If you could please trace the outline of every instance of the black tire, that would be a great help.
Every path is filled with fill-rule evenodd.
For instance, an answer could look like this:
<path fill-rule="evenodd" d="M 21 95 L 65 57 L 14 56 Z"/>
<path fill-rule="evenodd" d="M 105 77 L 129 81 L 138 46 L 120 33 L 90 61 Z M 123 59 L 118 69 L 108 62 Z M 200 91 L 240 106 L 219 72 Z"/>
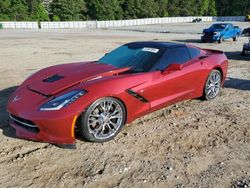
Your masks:
<path fill-rule="evenodd" d="M 245 56 L 245 51 L 246 51 L 243 47 L 242 54 L 240 55 Z"/>
<path fill-rule="evenodd" d="M 239 36 L 239 34 L 237 34 L 234 38 L 233 36 L 233 41 L 237 41 L 237 40 Z"/>
<path fill-rule="evenodd" d="M 218 41 L 219 44 L 221 44 L 223 40 L 223 36 L 222 35 Z"/>
<path fill-rule="evenodd" d="M 100 143 L 109 141 L 111 140 L 120 132 L 124 125 L 126 120 L 126 110 L 124 104 L 119 100 L 115 98 L 110 97 L 106 97 L 98 100 L 91 104 L 88 108 L 82 115 L 80 121 L 79 129 L 82 136 L 87 140 L 91 142 L 96 142 Z M 101 106 L 97 106 L 104 103 L 105 105 L 105 101 L 108 102 L 115 104 L 120 111 L 118 112 L 122 113 L 122 118 L 118 118 L 117 119 L 117 123 L 119 119 L 119 126 L 115 127 L 113 126 L 114 122 L 112 122 L 113 124 L 108 123 L 109 125 L 105 125 L 107 124 L 103 117 L 104 110 L 102 109 L 103 110 L 102 114 L 90 115 L 92 114 L 90 113 L 95 113 L 98 111 L 96 110 L 101 111 Z M 97 135 L 97 132 L 104 132 L 103 129 L 108 129 L 110 132 L 113 125 L 112 133 L 107 132 L 107 136 L 103 136 L 103 137 Z M 111 122 L 111 114 L 107 114 L 109 113 L 107 111 L 106 119 L 109 119 L 109 122 Z M 95 120 L 95 127 L 91 126 L 94 122 L 90 118 L 90 116 L 95 118 L 98 118 L 96 119 Z M 116 108 L 115 107 L 111 107 L 109 111 L 113 110 L 112 109 L 116 110 Z M 101 121 L 99 118 L 103 118 Z M 98 117 L 94 117 L 95 116 L 100 116 Z M 99 122 L 102 121 L 102 124 Z M 101 131 L 98 130 L 101 128 Z M 95 133 L 94 135 L 94 131 L 96 131 Z M 88 122 L 92 121 L 91 123 Z M 110 119 L 108 117 L 109 115 Z"/>
<path fill-rule="evenodd" d="M 216 70 L 212 70 L 209 75 L 205 84 L 203 92 L 203 98 L 206 100 L 211 100 L 218 96 L 219 93 L 221 89 L 222 77 L 222 75 L 220 71 Z M 216 85 L 214 81 L 214 83 L 212 83 L 213 79 L 215 81 L 216 79 Z M 217 91 L 212 91 L 210 90 L 214 90 L 213 89 Z M 214 94 L 212 93 L 210 92 L 214 92 Z"/>

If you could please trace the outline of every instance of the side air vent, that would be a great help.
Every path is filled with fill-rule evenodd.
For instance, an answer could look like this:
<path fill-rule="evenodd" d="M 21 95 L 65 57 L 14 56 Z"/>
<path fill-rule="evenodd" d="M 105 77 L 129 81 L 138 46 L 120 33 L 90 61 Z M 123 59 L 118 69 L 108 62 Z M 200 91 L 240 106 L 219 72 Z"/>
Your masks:
<path fill-rule="evenodd" d="M 199 59 L 201 60 L 207 58 L 209 56 L 200 56 Z"/>
<path fill-rule="evenodd" d="M 142 96 L 130 89 L 129 89 L 127 90 L 126 90 L 128 94 L 132 95 L 134 97 L 142 102 L 147 103 L 145 102 L 150 102 Z"/>
<path fill-rule="evenodd" d="M 55 74 L 56 75 L 53 75 L 44 79 L 43 78 L 43 82 L 50 83 L 52 83 L 61 79 L 65 77 L 59 75 Z"/>

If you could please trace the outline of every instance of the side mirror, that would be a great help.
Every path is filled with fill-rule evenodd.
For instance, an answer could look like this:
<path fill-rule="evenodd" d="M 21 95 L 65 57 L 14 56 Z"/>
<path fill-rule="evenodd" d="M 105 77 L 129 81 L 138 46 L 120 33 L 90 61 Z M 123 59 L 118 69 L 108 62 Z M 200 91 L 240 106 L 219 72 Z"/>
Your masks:
<path fill-rule="evenodd" d="M 238 29 L 240 27 L 238 26 L 234 26 L 235 29 Z"/>
<path fill-rule="evenodd" d="M 180 64 L 175 63 L 170 65 L 161 73 L 164 75 L 174 71 L 177 71 L 182 70 L 183 66 L 184 65 Z"/>

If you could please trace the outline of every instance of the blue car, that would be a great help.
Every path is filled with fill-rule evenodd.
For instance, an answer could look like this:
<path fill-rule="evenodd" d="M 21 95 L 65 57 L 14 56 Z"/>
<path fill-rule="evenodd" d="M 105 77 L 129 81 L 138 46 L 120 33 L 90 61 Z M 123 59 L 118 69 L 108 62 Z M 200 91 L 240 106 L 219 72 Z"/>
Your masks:
<path fill-rule="evenodd" d="M 217 23 L 215 24 L 214 24 L 207 29 L 204 29 L 203 32 L 203 36 L 201 37 L 201 41 L 204 42 L 216 42 L 220 43 L 225 39 L 233 38 L 233 39 L 235 42 L 240 35 L 242 31 L 238 26 L 233 26 L 233 24 L 229 23 Z"/>

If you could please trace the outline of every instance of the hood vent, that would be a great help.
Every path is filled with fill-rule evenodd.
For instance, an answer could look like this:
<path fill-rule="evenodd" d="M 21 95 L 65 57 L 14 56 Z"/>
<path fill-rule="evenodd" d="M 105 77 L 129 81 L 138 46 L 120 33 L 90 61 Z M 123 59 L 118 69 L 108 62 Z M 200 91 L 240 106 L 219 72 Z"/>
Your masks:
<path fill-rule="evenodd" d="M 43 78 L 43 82 L 48 83 L 52 83 L 59 80 L 64 78 L 65 77 L 56 74 L 54 75 L 53 75 L 44 79 Z"/>

